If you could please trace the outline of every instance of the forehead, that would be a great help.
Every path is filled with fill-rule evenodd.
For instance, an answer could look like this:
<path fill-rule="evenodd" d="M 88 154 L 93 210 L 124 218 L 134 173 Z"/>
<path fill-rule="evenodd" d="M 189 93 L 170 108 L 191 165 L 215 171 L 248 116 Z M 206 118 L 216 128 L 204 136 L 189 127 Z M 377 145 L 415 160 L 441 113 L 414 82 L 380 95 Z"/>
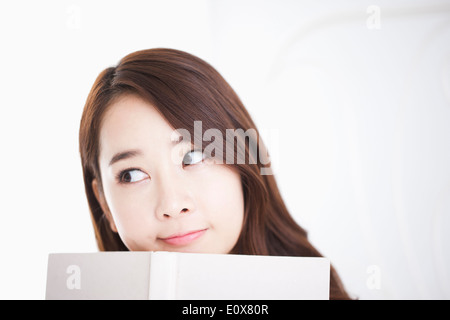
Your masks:
<path fill-rule="evenodd" d="M 130 125 L 150 124 L 161 129 L 167 129 L 171 130 L 170 126 L 153 105 L 147 102 L 138 96 L 127 94 L 116 99 L 108 108 L 103 118 L 102 125 L 102 130 L 104 126 L 105 131 L 112 128 L 121 128 Z"/>
<path fill-rule="evenodd" d="M 141 148 L 144 146 L 157 146 L 162 142 L 171 141 L 171 136 L 174 130 L 166 120 L 161 115 L 153 105 L 134 95 L 126 95 L 120 97 L 109 106 L 102 120 L 99 139 L 100 145 L 100 156 L 113 153 L 125 149 L 137 147 Z"/>

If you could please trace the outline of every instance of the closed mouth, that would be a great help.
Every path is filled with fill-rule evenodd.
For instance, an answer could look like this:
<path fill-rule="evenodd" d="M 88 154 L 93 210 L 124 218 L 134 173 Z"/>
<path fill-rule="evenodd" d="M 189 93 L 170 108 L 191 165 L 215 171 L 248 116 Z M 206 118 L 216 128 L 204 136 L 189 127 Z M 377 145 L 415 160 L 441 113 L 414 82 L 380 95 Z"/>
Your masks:
<path fill-rule="evenodd" d="M 190 243 L 204 235 L 208 228 L 204 229 L 197 230 L 181 233 L 175 234 L 165 238 L 158 238 L 161 240 L 171 245 L 185 245 Z"/>

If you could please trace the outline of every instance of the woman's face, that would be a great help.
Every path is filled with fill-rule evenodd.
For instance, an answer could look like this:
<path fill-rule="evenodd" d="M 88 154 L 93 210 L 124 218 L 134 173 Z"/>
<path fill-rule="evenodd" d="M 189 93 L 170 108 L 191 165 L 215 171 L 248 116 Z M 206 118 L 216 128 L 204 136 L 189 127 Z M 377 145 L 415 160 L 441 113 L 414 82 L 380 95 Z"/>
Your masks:
<path fill-rule="evenodd" d="M 242 227 L 244 207 L 243 192 L 239 174 L 226 165 L 213 163 L 207 160 L 202 160 L 202 151 L 192 151 L 191 143 L 182 139 L 180 143 L 173 142 L 175 136 L 180 136 L 157 111 L 152 105 L 133 95 L 124 95 L 112 104 L 104 116 L 100 133 L 100 152 L 99 161 L 103 191 L 99 190 L 97 181 L 93 180 L 93 188 L 113 231 L 117 232 L 128 249 L 134 251 L 168 251 L 210 253 L 229 253 L 236 243 Z"/>

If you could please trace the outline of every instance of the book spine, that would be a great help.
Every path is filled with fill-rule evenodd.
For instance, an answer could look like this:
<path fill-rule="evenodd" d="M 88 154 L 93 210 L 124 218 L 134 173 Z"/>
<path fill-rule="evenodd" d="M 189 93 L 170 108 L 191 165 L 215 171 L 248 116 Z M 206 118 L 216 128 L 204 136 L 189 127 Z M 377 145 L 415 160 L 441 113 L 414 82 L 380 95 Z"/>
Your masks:
<path fill-rule="evenodd" d="M 178 257 L 176 253 L 162 252 L 152 252 L 151 255 L 150 269 L 149 284 L 149 300 L 171 300 L 176 299 L 178 271 Z"/>

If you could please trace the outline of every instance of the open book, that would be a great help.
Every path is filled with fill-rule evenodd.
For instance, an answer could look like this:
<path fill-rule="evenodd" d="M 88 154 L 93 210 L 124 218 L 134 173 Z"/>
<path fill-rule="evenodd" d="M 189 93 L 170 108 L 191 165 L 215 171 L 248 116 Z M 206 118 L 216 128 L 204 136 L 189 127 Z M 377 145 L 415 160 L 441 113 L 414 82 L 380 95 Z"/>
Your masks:
<path fill-rule="evenodd" d="M 62 253 L 49 255 L 48 264 L 46 299 L 171 299 L 244 300 L 264 299 L 268 300 L 283 299 L 329 299 L 330 261 L 325 258 L 234 255 L 181 253 L 169 252 L 101 252 L 99 253 Z"/>

